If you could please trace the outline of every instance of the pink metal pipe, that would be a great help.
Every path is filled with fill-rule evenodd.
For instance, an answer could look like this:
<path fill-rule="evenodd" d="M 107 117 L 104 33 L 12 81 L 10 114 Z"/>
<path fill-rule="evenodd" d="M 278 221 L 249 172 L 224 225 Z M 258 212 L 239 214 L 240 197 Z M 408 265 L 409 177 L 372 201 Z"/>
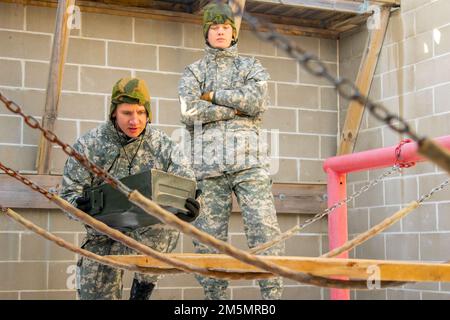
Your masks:
<path fill-rule="evenodd" d="M 330 169 L 335 172 L 340 173 L 347 173 L 371 169 L 375 169 L 394 165 L 396 161 L 395 150 L 397 146 L 381 148 L 362 152 L 339 156 L 333 157 L 326 160 L 323 166 L 325 173 Z M 414 162 L 424 161 L 427 160 L 417 153 L 418 148 L 417 143 L 413 142 L 404 145 L 401 150 L 401 161 Z M 444 136 L 433 140 L 445 148 L 450 149 L 450 136 Z"/>
<path fill-rule="evenodd" d="M 328 207 L 330 207 L 339 201 L 346 198 L 346 177 L 347 173 L 391 166 L 395 164 L 397 160 L 395 151 L 398 146 L 394 146 L 334 157 L 326 160 L 323 166 L 324 170 L 327 174 Z M 329 244 L 329 250 L 332 250 L 344 244 L 348 239 L 347 206 L 343 206 L 334 210 L 329 216 L 328 224 Z M 400 160 L 406 162 L 418 162 L 427 160 L 417 153 L 418 148 L 417 143 L 413 142 L 402 146 L 401 151 Z M 334 300 L 350 300 L 349 290 L 335 289 L 330 289 L 330 298 Z M 450 136 L 443 136 L 434 140 L 445 148 L 450 149 Z M 339 256 L 341 258 L 348 258 L 348 254 L 346 253 Z"/>
<path fill-rule="evenodd" d="M 336 248 L 347 242 L 348 238 L 347 215 L 347 204 L 337 208 L 330 213 L 328 219 L 329 250 Z M 328 207 L 330 207 L 341 200 L 346 198 L 346 174 L 339 174 L 331 170 L 327 170 L 327 175 Z M 333 300 L 350 300 L 350 294 L 349 290 L 341 289 L 330 289 L 330 298 Z M 336 257 L 339 258 L 348 258 L 348 253 L 346 252 Z"/>

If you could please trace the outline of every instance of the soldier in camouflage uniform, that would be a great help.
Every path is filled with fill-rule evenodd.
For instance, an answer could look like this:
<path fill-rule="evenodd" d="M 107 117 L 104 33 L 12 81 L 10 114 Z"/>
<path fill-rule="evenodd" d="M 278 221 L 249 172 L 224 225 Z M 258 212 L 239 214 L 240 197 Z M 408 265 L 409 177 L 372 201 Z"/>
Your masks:
<path fill-rule="evenodd" d="M 242 213 L 248 244 L 251 248 L 268 241 L 280 234 L 271 188 L 272 184 L 269 174 L 269 161 L 267 148 L 262 148 L 260 127 L 263 113 L 267 108 L 267 83 L 269 75 L 256 58 L 238 56 L 236 44 L 236 30 L 232 13 L 229 5 L 220 5 L 212 3 L 205 8 L 203 19 L 203 29 L 206 45 L 204 57 L 186 68 L 179 84 L 179 95 L 181 107 L 181 119 L 190 133 L 192 161 L 199 188 L 203 190 L 200 198 L 201 212 L 194 225 L 200 229 L 224 241 L 228 239 L 228 225 L 232 208 L 232 192 L 235 194 Z M 226 281 L 202 277 L 196 277 L 205 290 L 206 299 L 227 299 L 226 289 L 228 285 Z M 282 278 L 259 281 L 262 297 L 266 299 L 280 299 L 282 294 Z M 284 244 L 280 244 L 262 253 L 266 255 L 280 255 L 284 253 Z M 194 240 L 194 245 L 198 253 L 207 253 L 216 252 Z"/>
<path fill-rule="evenodd" d="M 150 97 L 145 82 L 135 78 L 125 78 L 118 81 L 113 88 L 109 121 L 90 131 L 78 139 L 73 148 L 83 154 L 97 165 L 119 179 L 155 168 L 194 180 L 195 176 L 187 158 L 183 156 L 181 150 L 166 134 L 150 125 L 151 120 Z M 123 270 L 116 269 L 81 257 L 78 262 L 77 275 L 77 288 L 81 299 L 121 299 Z M 90 201 L 83 196 L 84 188 L 98 185 L 103 182 L 82 166 L 74 158 L 69 158 L 65 164 L 61 194 L 63 198 L 85 212 L 89 210 Z M 125 233 L 129 236 L 160 252 L 171 252 L 176 246 L 179 235 L 177 231 L 161 223 L 141 227 Z M 87 234 L 81 247 L 100 255 L 119 255 L 138 254 L 127 247 L 98 232 L 86 225 Z M 136 273 L 133 281 L 130 300 L 145 300 L 149 298 L 158 276 Z M 188 210 L 192 213 L 198 212 L 198 202 L 192 199 L 187 199 L 192 203 Z"/>

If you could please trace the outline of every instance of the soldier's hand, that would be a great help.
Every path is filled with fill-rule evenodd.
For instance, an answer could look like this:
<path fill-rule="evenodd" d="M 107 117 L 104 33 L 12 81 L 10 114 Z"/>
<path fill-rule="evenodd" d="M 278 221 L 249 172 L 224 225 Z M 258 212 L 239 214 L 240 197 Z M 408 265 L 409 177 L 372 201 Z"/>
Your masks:
<path fill-rule="evenodd" d="M 89 212 L 92 208 L 90 198 L 85 196 L 83 196 L 76 199 L 75 202 L 77 208 L 85 212 Z"/>
<path fill-rule="evenodd" d="M 207 92 L 203 93 L 201 97 L 199 98 L 206 101 L 212 102 L 213 96 L 213 92 L 211 91 L 209 92 Z"/>

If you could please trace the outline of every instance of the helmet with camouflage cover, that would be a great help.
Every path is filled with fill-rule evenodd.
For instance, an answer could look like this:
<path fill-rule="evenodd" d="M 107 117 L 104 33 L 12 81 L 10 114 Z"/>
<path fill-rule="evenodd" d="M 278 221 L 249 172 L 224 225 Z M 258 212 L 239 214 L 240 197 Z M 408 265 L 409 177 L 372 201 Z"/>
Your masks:
<path fill-rule="evenodd" d="M 236 37 L 237 33 L 234 17 L 231 7 L 227 4 L 213 2 L 205 6 L 203 16 L 203 33 L 206 40 L 208 39 L 208 33 L 209 29 L 212 24 L 226 24 L 226 23 L 231 25 L 233 29 L 233 40 L 232 45 L 237 41 Z"/>
<path fill-rule="evenodd" d="M 114 113 L 118 105 L 122 103 L 138 104 L 144 106 L 147 112 L 148 118 L 148 122 L 151 122 L 152 118 L 151 110 L 150 105 L 150 97 L 148 88 L 144 80 L 136 78 L 123 78 L 115 83 L 112 91 L 110 111 L 109 116 L 111 120 Z"/>

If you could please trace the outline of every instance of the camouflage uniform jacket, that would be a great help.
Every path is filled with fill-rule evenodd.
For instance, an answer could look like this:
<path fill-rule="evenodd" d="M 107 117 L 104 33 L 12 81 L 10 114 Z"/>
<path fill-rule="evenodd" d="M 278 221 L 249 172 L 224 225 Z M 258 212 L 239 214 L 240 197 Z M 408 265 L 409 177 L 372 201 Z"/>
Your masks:
<path fill-rule="evenodd" d="M 121 132 L 116 130 L 112 122 L 109 121 L 91 130 L 77 140 L 73 147 L 82 154 L 116 178 L 120 179 L 130 175 L 129 168 L 129 160 L 136 154 L 131 167 L 131 174 L 136 174 L 154 168 L 188 178 L 196 179 L 187 159 L 183 154 L 180 148 L 164 133 L 148 124 L 143 135 L 135 139 L 129 139 Z M 62 182 L 61 197 L 73 204 L 77 198 L 83 194 L 83 187 L 89 187 L 101 184 L 102 180 L 96 177 L 73 158 L 69 158 L 66 162 Z"/>
<path fill-rule="evenodd" d="M 268 167 L 267 147 L 261 145 L 261 135 L 260 130 L 262 113 L 267 109 L 267 83 L 269 76 L 267 72 L 256 58 L 239 56 L 237 52 L 237 45 L 224 49 L 217 49 L 206 46 L 206 54 L 202 59 L 186 67 L 179 84 L 179 91 L 181 110 L 181 122 L 185 124 L 191 135 L 191 151 L 193 167 L 198 179 L 219 176 L 225 173 L 231 173 L 254 167 Z M 200 99 L 202 93 L 214 91 L 213 103 Z M 201 150 L 197 149 L 198 143 L 198 136 L 202 139 Z M 236 115 L 236 110 L 241 111 L 245 116 Z M 244 138 L 248 139 L 246 143 L 242 143 Z M 195 132 L 201 129 L 201 135 Z M 242 162 L 242 156 L 247 159 Z"/>

